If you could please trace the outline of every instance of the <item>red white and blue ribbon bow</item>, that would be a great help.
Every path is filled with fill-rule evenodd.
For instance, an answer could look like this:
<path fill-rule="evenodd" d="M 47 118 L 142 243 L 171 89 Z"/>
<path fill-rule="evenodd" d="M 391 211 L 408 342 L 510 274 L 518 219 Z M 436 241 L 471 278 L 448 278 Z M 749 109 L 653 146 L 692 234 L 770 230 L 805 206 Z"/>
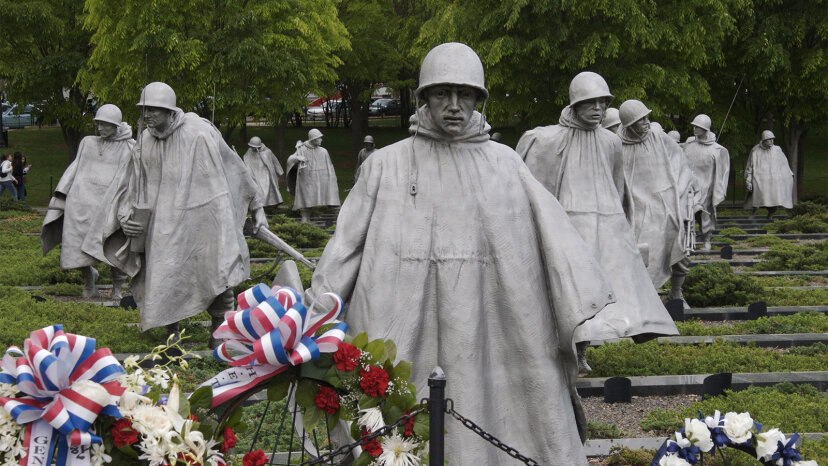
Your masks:
<path fill-rule="evenodd" d="M 226 370 L 201 385 L 213 387 L 213 407 L 221 404 L 264 380 L 288 369 L 319 358 L 321 353 L 335 353 L 343 341 L 348 324 L 336 320 L 342 313 L 343 303 L 340 297 L 332 293 L 326 293 L 334 300 L 331 308 L 318 313 L 304 306 L 298 293 L 289 287 L 276 287 L 272 289 L 262 283 L 238 295 L 239 310 L 225 313 L 225 321 L 213 334 L 214 338 L 227 340 L 214 350 L 214 357 L 235 367 Z M 316 332 L 323 324 L 335 324 L 329 329 L 317 337 Z"/>
<path fill-rule="evenodd" d="M 96 343 L 94 338 L 64 333 L 62 325 L 54 325 L 32 332 L 24 342 L 23 350 L 15 346 L 9 347 L 3 356 L 0 383 L 15 384 L 24 397 L 0 397 L 0 403 L 19 425 L 27 424 L 24 436 L 24 446 L 28 453 L 20 462 L 21 466 L 51 464 L 55 446 L 57 444 L 56 465 L 89 465 L 89 445 L 101 442 L 101 438 L 89 430 L 99 414 L 121 418 L 116 402 L 124 391 L 117 379 L 125 371 L 108 348 L 95 349 Z"/>

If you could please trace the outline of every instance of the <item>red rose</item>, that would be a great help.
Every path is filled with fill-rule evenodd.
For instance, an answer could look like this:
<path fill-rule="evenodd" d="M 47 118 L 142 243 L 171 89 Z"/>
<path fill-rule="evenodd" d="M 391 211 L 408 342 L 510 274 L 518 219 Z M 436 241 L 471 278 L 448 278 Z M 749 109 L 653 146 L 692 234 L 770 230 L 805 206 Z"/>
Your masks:
<path fill-rule="evenodd" d="M 132 428 L 132 423 L 129 419 L 123 418 L 114 422 L 111 429 L 111 433 L 115 447 L 121 447 L 131 445 L 137 443 L 139 440 L 139 435 L 137 431 Z"/>
<path fill-rule="evenodd" d="M 243 456 L 243 466 L 261 466 L 265 465 L 268 459 L 262 449 L 257 449 L 259 450 L 249 452 Z"/>
<path fill-rule="evenodd" d="M 237 442 L 236 437 L 233 430 L 229 427 L 225 427 L 223 435 L 223 443 L 221 448 L 222 452 L 228 452 L 230 448 L 233 448 Z"/>
<path fill-rule="evenodd" d="M 325 413 L 329 415 L 332 415 L 336 413 L 340 406 L 338 394 L 334 389 L 326 386 L 320 386 L 318 392 L 314 396 L 314 402 L 317 407 Z"/>
<path fill-rule="evenodd" d="M 362 447 L 364 451 L 368 454 L 373 457 L 380 455 L 383 451 L 381 444 L 376 436 L 375 438 L 368 440 L 362 440 Z M 363 429 L 362 433 L 362 437 L 372 434 L 367 429 Z"/>
<path fill-rule="evenodd" d="M 384 395 L 388 386 L 389 378 L 388 373 L 380 367 L 376 366 L 368 366 L 368 368 L 360 371 L 360 386 L 367 395 L 374 397 L 380 397 Z"/>
<path fill-rule="evenodd" d="M 345 372 L 355 369 L 358 365 L 358 361 L 362 353 L 358 348 L 348 343 L 343 343 L 333 355 L 333 359 L 338 370 Z"/>

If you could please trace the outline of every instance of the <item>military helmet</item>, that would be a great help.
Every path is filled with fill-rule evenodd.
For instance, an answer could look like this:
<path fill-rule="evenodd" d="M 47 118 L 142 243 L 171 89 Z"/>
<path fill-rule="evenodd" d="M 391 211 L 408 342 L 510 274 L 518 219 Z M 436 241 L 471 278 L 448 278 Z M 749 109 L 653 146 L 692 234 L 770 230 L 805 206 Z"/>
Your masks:
<path fill-rule="evenodd" d="M 680 141 L 680 134 L 679 132 L 675 130 L 671 130 L 666 134 L 670 137 L 676 142 L 679 143 Z"/>
<path fill-rule="evenodd" d="M 100 107 L 95 114 L 94 121 L 98 122 L 97 121 L 109 123 L 116 125 L 116 126 L 122 124 L 122 113 L 120 109 L 115 105 L 111 104 L 105 104 Z"/>
<path fill-rule="evenodd" d="M 170 86 L 162 82 L 151 82 L 142 91 L 140 99 L 136 106 L 146 106 L 164 108 L 171 110 L 176 110 L 176 94 Z"/>
<path fill-rule="evenodd" d="M 319 129 L 313 128 L 308 133 L 308 141 L 310 141 L 316 139 L 321 138 L 323 135 Z"/>
<path fill-rule="evenodd" d="M 573 78 L 570 84 L 569 90 L 570 104 L 571 105 L 587 100 L 604 97 L 611 101 L 615 97 L 610 93 L 608 85 L 604 79 L 599 74 L 592 72 L 586 71 L 580 73 Z"/>
<path fill-rule="evenodd" d="M 253 136 L 248 143 L 248 146 L 254 148 L 258 149 L 259 148 L 263 145 L 261 139 L 257 136 Z"/>
<path fill-rule="evenodd" d="M 631 99 L 622 103 L 619 109 L 620 119 L 622 124 L 625 128 L 640 120 L 651 113 L 651 110 L 647 108 L 645 104 L 639 100 Z"/>
<path fill-rule="evenodd" d="M 772 131 L 768 130 L 764 130 L 761 134 L 761 140 L 763 141 L 769 139 L 775 139 L 775 136 Z"/>
<path fill-rule="evenodd" d="M 419 86 L 415 91 L 415 97 L 422 98 L 422 91 L 428 87 L 439 85 L 462 85 L 472 87 L 480 91 L 486 100 L 489 95 L 484 82 L 484 72 L 482 63 L 476 52 L 467 45 L 455 42 L 450 42 L 439 45 L 430 50 L 423 60 L 420 70 L 419 79 Z"/>
<path fill-rule="evenodd" d="M 710 130 L 712 123 L 710 117 L 704 114 L 698 114 L 691 123 L 692 127 L 693 126 L 699 127 L 708 131 Z"/>
<path fill-rule="evenodd" d="M 366 135 L 363 141 L 363 143 L 369 143 L 374 144 L 374 138 L 370 135 Z"/>
<path fill-rule="evenodd" d="M 604 117 L 602 121 L 601 126 L 608 129 L 620 124 L 621 124 L 621 120 L 619 116 L 619 110 L 615 108 L 607 108 Z"/>

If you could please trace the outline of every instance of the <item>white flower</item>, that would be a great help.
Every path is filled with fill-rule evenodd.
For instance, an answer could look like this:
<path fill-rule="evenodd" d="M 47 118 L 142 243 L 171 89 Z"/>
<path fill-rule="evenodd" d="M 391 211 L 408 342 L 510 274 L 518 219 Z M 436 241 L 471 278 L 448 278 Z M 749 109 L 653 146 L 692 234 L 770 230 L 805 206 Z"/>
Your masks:
<path fill-rule="evenodd" d="M 134 427 L 143 435 L 147 437 L 162 436 L 168 432 L 173 428 L 173 424 L 165 410 L 160 407 L 142 405 L 135 408 L 132 414 Z"/>
<path fill-rule="evenodd" d="M 14 397 L 19 391 L 17 385 L 15 384 L 0 383 L 0 397 Z"/>
<path fill-rule="evenodd" d="M 99 405 L 106 406 L 113 398 L 111 394 L 101 385 L 91 380 L 78 380 L 71 385 L 71 389 Z"/>
<path fill-rule="evenodd" d="M 137 369 L 140 367 L 138 363 L 139 361 L 138 356 L 133 354 L 128 356 L 124 359 L 123 366 L 125 368 Z"/>
<path fill-rule="evenodd" d="M 778 428 L 774 428 L 766 432 L 757 434 L 757 444 L 756 449 L 757 459 L 763 460 L 764 459 L 769 459 L 777 450 L 778 446 L 778 442 L 786 443 L 786 440 L 784 436 Z"/>
<path fill-rule="evenodd" d="M 417 443 L 403 438 L 396 433 L 382 439 L 380 442 L 384 451 L 377 457 L 377 461 L 384 466 L 419 466 L 419 457 L 412 452 L 418 447 Z"/>
<path fill-rule="evenodd" d="M 754 426 L 754 422 L 749 413 L 742 413 L 738 414 L 734 412 L 730 412 L 724 415 L 724 426 L 722 430 L 729 439 L 734 443 L 738 444 L 743 443 L 750 439 L 752 435 L 752 430 Z"/>
<path fill-rule="evenodd" d="M 166 463 L 166 449 L 160 444 L 158 439 L 153 436 L 149 436 L 139 443 L 139 447 L 143 452 L 138 458 L 149 462 L 149 466 L 159 466 Z"/>
<path fill-rule="evenodd" d="M 132 412 L 139 406 L 147 406 L 152 405 L 152 400 L 132 391 L 127 390 L 122 395 L 119 401 L 118 406 L 120 413 L 124 416 L 131 416 Z"/>
<path fill-rule="evenodd" d="M 373 408 L 363 409 L 359 410 L 359 414 L 358 425 L 364 427 L 374 433 L 385 425 L 382 415 L 381 409 L 378 406 Z"/>
<path fill-rule="evenodd" d="M 672 454 L 668 454 L 664 456 L 659 460 L 659 466 L 691 466 L 689 462 L 682 458 L 676 455 Z"/>
<path fill-rule="evenodd" d="M 710 430 L 720 427 L 721 422 L 722 418 L 719 410 L 715 410 L 714 415 L 706 417 L 704 421 Z"/>
<path fill-rule="evenodd" d="M 106 454 L 103 445 L 99 444 L 92 444 L 91 449 L 91 462 L 92 466 L 100 466 L 106 463 L 110 463 L 112 460 L 111 456 Z"/>
<path fill-rule="evenodd" d="M 689 419 L 685 419 L 685 436 L 691 441 L 693 445 L 699 448 L 703 452 L 708 452 L 713 448 L 714 444 L 709 430 L 706 424 L 698 419 Z"/>
<path fill-rule="evenodd" d="M 140 394 L 144 392 L 144 388 L 147 384 L 143 369 L 139 369 L 130 374 L 123 374 L 117 379 L 121 386 L 125 388 L 126 390 L 135 392 Z"/>
<path fill-rule="evenodd" d="M 167 389 L 169 387 L 170 375 L 168 371 L 164 368 L 154 367 L 148 371 L 147 377 L 150 383 L 158 386 L 163 389 Z"/>

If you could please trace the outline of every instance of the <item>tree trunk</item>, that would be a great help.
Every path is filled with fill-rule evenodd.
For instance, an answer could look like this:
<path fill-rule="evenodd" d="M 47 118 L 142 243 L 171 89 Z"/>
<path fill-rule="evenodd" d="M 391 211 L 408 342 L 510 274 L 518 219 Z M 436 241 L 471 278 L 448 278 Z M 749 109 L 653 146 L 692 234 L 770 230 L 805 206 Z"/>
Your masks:
<path fill-rule="evenodd" d="M 75 160 L 80 142 L 84 136 L 82 132 L 61 123 L 60 125 L 62 134 L 64 141 L 68 148 L 70 156 L 69 158 L 70 162 Z"/>
<path fill-rule="evenodd" d="M 357 154 L 361 148 L 363 138 L 368 129 L 367 122 L 367 110 L 370 103 L 361 101 L 359 95 L 368 87 L 359 82 L 348 83 L 348 88 L 351 99 L 351 130 L 352 150 L 353 154 Z"/>
<path fill-rule="evenodd" d="M 409 118 L 414 112 L 413 106 L 411 102 L 412 95 L 410 88 L 404 86 L 400 91 L 400 129 L 407 129 L 409 126 Z"/>
<path fill-rule="evenodd" d="M 285 151 L 286 143 L 285 138 L 288 119 L 292 116 L 286 114 L 283 119 L 278 123 L 274 125 L 276 136 L 276 151 L 275 153 L 280 161 L 285 159 Z"/>
<path fill-rule="evenodd" d="M 223 135 L 224 139 L 228 144 L 237 124 L 228 122 Z"/>
<path fill-rule="evenodd" d="M 807 124 L 795 119 L 783 126 L 783 142 L 785 146 L 785 152 L 788 154 L 790 167 L 794 175 L 793 202 L 797 203 L 803 190 L 802 180 L 804 164 L 804 155 L 801 151 L 802 143 L 807 130 Z"/>
<path fill-rule="evenodd" d="M 246 118 L 243 118 L 240 128 L 241 132 L 242 141 L 245 143 L 249 141 L 248 135 Z"/>

